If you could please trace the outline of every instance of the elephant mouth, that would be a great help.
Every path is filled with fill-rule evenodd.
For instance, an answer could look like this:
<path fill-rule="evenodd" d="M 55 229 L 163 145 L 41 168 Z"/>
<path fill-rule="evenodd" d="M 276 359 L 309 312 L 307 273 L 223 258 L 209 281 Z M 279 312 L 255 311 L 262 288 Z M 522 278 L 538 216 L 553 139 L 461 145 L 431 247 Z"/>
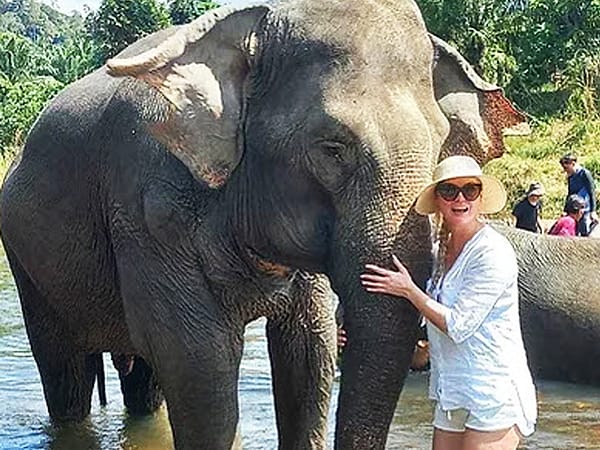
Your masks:
<path fill-rule="evenodd" d="M 254 249 L 250 247 L 246 247 L 247 254 L 255 267 L 261 272 L 265 274 L 281 278 L 285 278 L 289 277 L 292 272 L 291 268 L 282 264 L 274 262 L 265 257 L 260 254 Z"/>

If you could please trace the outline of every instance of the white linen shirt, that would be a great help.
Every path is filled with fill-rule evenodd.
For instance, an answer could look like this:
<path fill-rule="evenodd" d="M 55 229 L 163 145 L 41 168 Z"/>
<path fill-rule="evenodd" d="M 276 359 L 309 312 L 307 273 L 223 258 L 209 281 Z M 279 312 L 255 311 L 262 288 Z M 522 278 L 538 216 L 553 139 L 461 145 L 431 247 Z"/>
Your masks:
<path fill-rule="evenodd" d="M 429 397 L 439 403 L 445 411 L 461 408 L 484 415 L 509 402 L 520 405 L 527 422 L 533 426 L 537 416 L 535 389 L 528 366 L 520 326 L 517 283 L 518 269 L 514 250 L 506 238 L 486 225 L 467 242 L 452 266 L 436 287 L 429 280 L 427 290 L 428 294 L 443 305 L 443 311 L 447 326 L 447 335 L 427 320 L 427 328 L 431 354 Z"/>

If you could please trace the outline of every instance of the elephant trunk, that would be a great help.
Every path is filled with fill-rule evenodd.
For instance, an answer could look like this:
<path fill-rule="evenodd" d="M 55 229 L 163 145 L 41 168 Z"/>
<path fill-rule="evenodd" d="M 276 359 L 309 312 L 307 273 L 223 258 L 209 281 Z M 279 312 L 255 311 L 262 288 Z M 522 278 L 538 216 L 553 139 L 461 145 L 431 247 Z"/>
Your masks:
<path fill-rule="evenodd" d="M 366 230 L 356 235 L 348 235 L 341 239 L 344 243 L 334 258 L 333 285 L 340 298 L 344 311 L 343 320 L 348 339 L 342 358 L 342 379 L 337 414 L 336 449 L 354 449 L 358 448 L 383 449 L 397 402 L 407 374 L 417 336 L 419 315 L 412 305 L 404 299 L 388 296 L 370 294 L 362 287 L 359 277 L 366 263 L 373 263 L 392 268 L 391 254 L 395 254 L 408 268 L 416 282 L 422 286 L 429 275 L 431 264 L 431 244 L 429 223 L 427 219 L 393 202 L 388 201 L 379 205 L 366 215 L 371 220 L 365 220 Z M 358 241 L 353 238 L 359 235 L 367 238 L 370 242 Z M 396 197 L 384 196 L 388 200 Z"/>

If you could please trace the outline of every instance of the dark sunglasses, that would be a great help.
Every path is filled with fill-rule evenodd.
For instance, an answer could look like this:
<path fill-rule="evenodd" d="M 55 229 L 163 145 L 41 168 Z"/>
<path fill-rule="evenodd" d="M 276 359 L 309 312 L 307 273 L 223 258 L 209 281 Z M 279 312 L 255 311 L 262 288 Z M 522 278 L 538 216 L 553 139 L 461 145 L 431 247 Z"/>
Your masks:
<path fill-rule="evenodd" d="M 455 201 L 458 197 L 461 192 L 466 201 L 474 201 L 480 196 L 482 189 L 482 184 L 478 183 L 468 183 L 462 186 L 458 186 L 451 183 L 441 183 L 435 186 L 435 190 L 436 194 L 446 201 Z"/>

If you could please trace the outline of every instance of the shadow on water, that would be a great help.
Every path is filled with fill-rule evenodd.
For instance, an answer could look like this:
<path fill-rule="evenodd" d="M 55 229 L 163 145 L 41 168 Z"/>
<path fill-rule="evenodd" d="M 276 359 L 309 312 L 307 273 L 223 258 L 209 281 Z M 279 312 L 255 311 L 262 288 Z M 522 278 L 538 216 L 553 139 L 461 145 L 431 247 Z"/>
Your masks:
<path fill-rule="evenodd" d="M 131 418 L 124 412 L 117 374 L 112 368 L 109 357 L 105 354 L 108 406 L 101 408 L 95 392 L 91 416 L 82 424 L 59 427 L 52 426 L 48 418 L 38 373 L 29 348 L 16 291 L 4 255 L 0 251 L 0 450 L 135 450 L 172 450 L 172 440 L 166 407 L 160 408 L 154 415 L 143 418 Z M 536 433 L 524 442 L 521 449 L 600 449 L 600 389 L 563 383 L 538 382 L 540 417 Z M 264 331 L 265 320 L 260 320 L 249 325 L 246 331 L 244 355 L 241 365 L 240 387 L 239 391 L 242 441 L 246 450 L 273 449 L 277 447 L 274 411 L 271 393 L 270 369 Z M 411 374 L 408 378 L 392 423 L 387 449 L 426 449 L 430 447 L 431 435 L 431 406 L 426 397 L 427 374 Z M 335 399 L 329 415 L 329 448 L 333 447 Z M 334 400 L 338 389 L 337 383 L 334 388 Z"/>

